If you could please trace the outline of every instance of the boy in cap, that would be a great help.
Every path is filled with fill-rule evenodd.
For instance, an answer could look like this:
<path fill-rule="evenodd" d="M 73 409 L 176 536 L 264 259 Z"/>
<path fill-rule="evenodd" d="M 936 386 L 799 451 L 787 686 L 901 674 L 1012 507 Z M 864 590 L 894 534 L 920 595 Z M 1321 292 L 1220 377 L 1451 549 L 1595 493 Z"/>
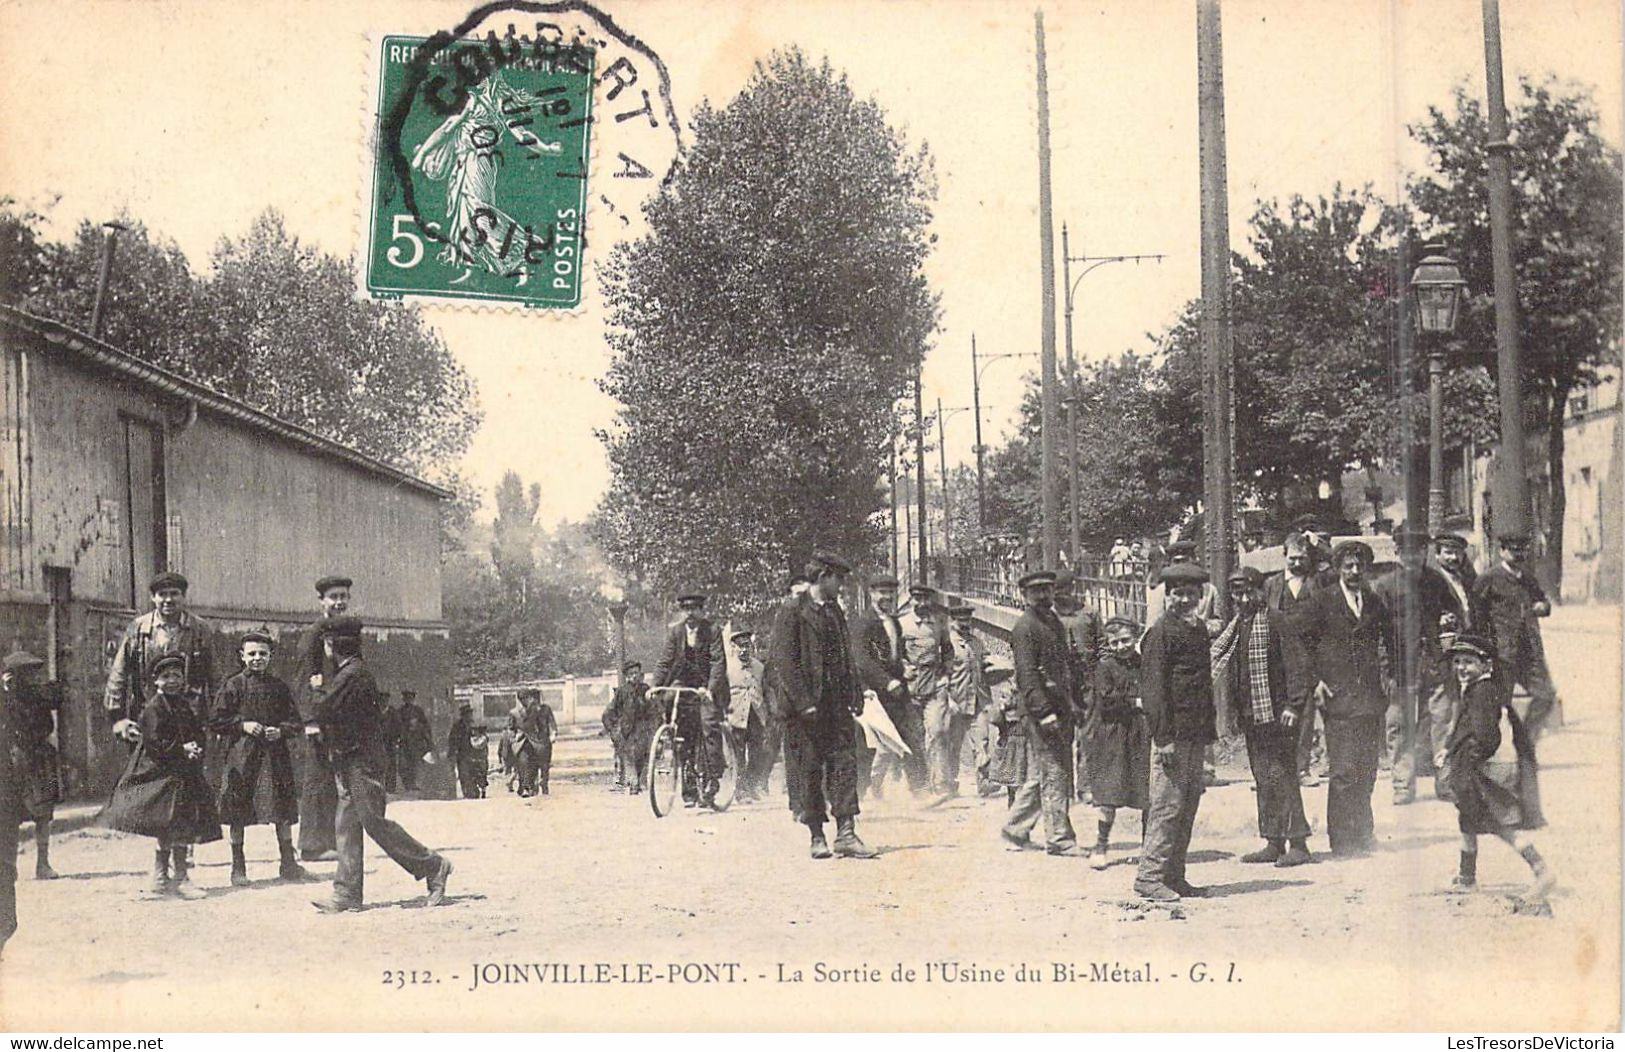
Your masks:
<path fill-rule="evenodd" d="M 725 764 L 722 739 L 723 714 L 730 702 L 725 649 L 721 631 L 705 614 L 707 596 L 694 588 L 678 593 L 677 603 L 684 616 L 683 620 L 669 627 L 665 648 L 655 672 L 653 687 L 678 686 L 708 690 L 709 694 L 697 704 L 698 760 L 702 771 L 697 803 L 701 806 L 714 809 L 719 780 Z"/>
<path fill-rule="evenodd" d="M 245 826 L 260 824 L 274 824 L 280 857 L 279 880 L 298 881 L 307 875 L 295 858 L 291 826 L 298 821 L 298 798 L 289 743 L 303 732 L 303 722 L 287 685 L 268 671 L 274 640 L 265 630 L 252 630 L 241 635 L 239 653 L 243 669 L 226 680 L 216 697 L 210 721 L 211 728 L 227 745 L 219 801 L 220 819 L 229 826 L 232 860 L 231 881 L 234 886 L 246 886 Z"/>
<path fill-rule="evenodd" d="M 653 731 L 657 728 L 660 717 L 658 713 L 653 713 L 647 700 L 648 686 L 644 681 L 641 663 L 634 660 L 623 665 L 622 685 L 616 689 L 610 708 L 614 713 L 613 722 L 608 709 L 605 716 L 606 727 L 613 723 L 623 770 L 623 780 L 626 790 L 634 794 L 643 791 L 645 770 Z"/>
<path fill-rule="evenodd" d="M 35 879 L 54 880 L 58 875 L 49 862 L 50 835 L 56 803 L 62 800 L 58 752 L 51 738 L 56 734 L 62 699 L 58 684 L 40 684 L 34 679 L 46 662 L 27 652 L 17 651 L 7 655 L 0 667 L 0 708 L 5 714 L 7 730 L 0 740 L 0 746 L 14 762 L 18 793 L 16 821 L 9 825 L 14 838 L 18 823 L 31 817 L 35 824 Z M 0 823 L 11 822 L 8 814 L 0 814 Z"/>
<path fill-rule="evenodd" d="M 1024 849 L 1041 812 L 1044 818 L 1050 855 L 1068 855 L 1076 852 L 1076 836 L 1069 817 L 1072 788 L 1072 728 L 1078 696 L 1072 659 L 1064 628 L 1053 608 L 1054 571 L 1034 571 L 1023 576 L 1018 583 L 1027 606 L 1011 633 L 1022 737 L 1025 741 L 1027 770 L 1024 782 L 1016 792 L 1000 837 L 1014 850 Z"/>
<path fill-rule="evenodd" d="M 1097 839 L 1090 864 L 1099 871 L 1109 866 L 1110 837 L 1118 808 L 1125 807 L 1140 811 L 1142 840 L 1145 828 L 1145 813 L 1149 800 L 1149 764 L 1150 748 L 1141 696 L 1141 661 L 1135 645 L 1141 633 L 1140 626 L 1130 618 L 1112 617 L 1104 626 L 1105 647 L 1094 669 L 1091 703 L 1083 739 L 1093 784 L 1092 794 L 1097 813 Z"/>
<path fill-rule="evenodd" d="M 187 689 L 187 658 L 172 652 L 158 657 L 150 668 L 153 692 L 140 710 L 138 741 L 99 821 L 109 828 L 155 838 L 156 847 L 150 893 L 192 900 L 203 898 L 205 894 L 190 883 L 188 845 L 222 839 L 212 791 L 204 777 L 204 723 L 192 705 Z"/>
<path fill-rule="evenodd" d="M 1520 853 L 1536 879 L 1527 898 L 1543 902 L 1555 883 L 1553 874 L 1527 833 L 1545 825 L 1540 811 L 1534 743 L 1510 703 L 1507 688 L 1496 679 L 1494 643 L 1477 634 L 1461 634 L 1449 648 L 1454 674 L 1448 688 L 1459 702 L 1447 746 L 1447 769 L 1462 838 L 1459 870 L 1451 885 L 1461 890 L 1477 886 L 1478 835 L 1494 835 Z"/>
<path fill-rule="evenodd" d="M 1205 893 L 1186 880 L 1186 861 L 1193 826 L 1204 787 L 1202 763 L 1204 749 L 1217 738 L 1208 627 L 1196 610 L 1209 580 L 1205 570 L 1184 561 L 1168 566 L 1160 573 L 1168 608 L 1142 639 L 1141 691 L 1152 745 L 1149 804 L 1144 844 L 1134 885 L 1137 895 L 1155 901 L 1170 901 Z"/>
<path fill-rule="evenodd" d="M 323 742 L 306 728 L 299 820 L 299 851 L 304 861 L 329 861 L 337 858 L 335 823 L 337 800 L 335 779 Z M 329 620 L 346 615 L 351 601 L 352 579 L 343 575 L 325 575 L 314 583 L 322 614 L 319 619 L 300 633 L 296 651 L 300 660 L 295 686 L 302 691 L 315 692 L 336 670 L 327 658 L 323 643 L 325 626 Z M 309 693 L 310 703 L 314 704 L 314 693 Z"/>
<path fill-rule="evenodd" d="M 464 700 L 459 703 L 457 715 L 452 722 L 448 731 L 446 753 L 453 766 L 464 799 L 485 798 L 488 775 L 488 740 L 483 728 L 474 722 L 471 701 Z"/>
<path fill-rule="evenodd" d="M 1499 534 L 1500 562 L 1480 575 L 1473 588 L 1474 623 L 1480 632 L 1494 640 L 1498 678 L 1510 698 L 1514 685 L 1522 684 L 1530 695 L 1526 725 L 1532 738 L 1538 740 L 1555 711 L 1561 723 L 1561 708 L 1547 667 L 1539 619 L 1550 615 L 1552 605 L 1529 565 L 1531 537 L 1522 531 Z"/>
<path fill-rule="evenodd" d="M 336 824 L 339 858 L 331 897 L 313 903 L 323 914 L 361 910 L 363 903 L 363 832 L 416 879 L 426 881 L 428 906 L 437 906 L 444 900 L 452 863 L 415 840 L 400 825 L 385 817 L 385 795 L 380 779 L 383 765 L 378 688 L 361 655 L 362 622 L 352 616 L 329 618 L 324 627 L 324 655 L 336 668 L 315 690 L 315 713 L 334 773 L 338 801 Z"/>

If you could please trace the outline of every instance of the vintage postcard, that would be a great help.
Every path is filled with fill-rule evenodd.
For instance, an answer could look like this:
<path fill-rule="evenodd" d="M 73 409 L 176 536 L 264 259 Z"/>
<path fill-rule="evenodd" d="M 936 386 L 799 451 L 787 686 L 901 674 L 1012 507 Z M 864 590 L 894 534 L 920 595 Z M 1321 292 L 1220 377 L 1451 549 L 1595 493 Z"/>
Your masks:
<path fill-rule="evenodd" d="M 6 1032 L 1123 1031 L 1618 1032 L 1621 1018 L 1622 56 L 1620 7 L 1602 0 L 1044 0 L 1034 3 L 903 0 L 357 0 L 10 3 L 0 7 L 0 92 L 0 1011 Z"/>

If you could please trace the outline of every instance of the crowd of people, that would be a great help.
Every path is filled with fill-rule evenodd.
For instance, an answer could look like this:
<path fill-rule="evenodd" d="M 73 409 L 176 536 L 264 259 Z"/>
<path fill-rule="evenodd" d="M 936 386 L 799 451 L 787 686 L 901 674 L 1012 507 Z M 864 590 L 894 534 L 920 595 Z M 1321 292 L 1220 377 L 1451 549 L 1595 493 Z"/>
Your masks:
<path fill-rule="evenodd" d="M 1004 846 L 1026 851 L 1040 819 L 1050 855 L 1087 855 L 1098 870 L 1113 863 L 1111 837 L 1120 810 L 1141 813 L 1134 891 L 1156 902 L 1203 894 L 1186 871 L 1192 830 L 1206 782 L 1205 759 L 1224 724 L 1242 735 L 1256 790 L 1259 847 L 1242 861 L 1292 867 L 1315 861 L 1302 795 L 1318 722 L 1328 767 L 1325 834 L 1332 856 L 1362 855 L 1374 848 L 1372 798 L 1386 748 L 1396 805 L 1414 801 L 1420 777 L 1457 806 L 1462 841 L 1456 887 L 1474 886 L 1479 836 L 1491 835 L 1515 847 L 1535 875 L 1531 897 L 1544 898 L 1554 878 L 1528 833 L 1541 826 L 1535 744 L 1559 709 L 1538 627 L 1551 605 L 1528 566 L 1528 537 L 1503 533 L 1495 565 L 1476 573 L 1463 537 L 1402 529 L 1394 537 L 1400 565 L 1372 581 L 1373 549 L 1358 540 L 1331 547 L 1312 522 L 1300 521 L 1284 541 L 1285 570 L 1270 576 L 1242 567 L 1225 580 L 1226 605 L 1188 542 L 1175 542 L 1148 598 L 1146 622 L 1102 614 L 1074 593 L 1071 571 L 1029 570 L 1018 579 L 1024 607 L 1009 636 L 1013 668 L 991 660 L 969 604 L 923 584 L 903 592 L 895 576 L 868 577 L 862 609 L 849 613 L 851 565 L 833 554 L 815 554 L 772 605 L 769 629 L 722 628 L 706 615 L 707 595 L 692 588 L 675 597 L 684 617 L 669 629 L 651 680 L 630 661 L 603 721 L 616 750 L 616 789 L 643 790 L 650 740 L 669 712 L 650 687 L 688 687 L 696 693 L 674 711 L 698 776 L 686 782 L 686 804 L 713 808 L 732 751 L 738 801 L 764 798 L 780 760 L 792 819 L 807 828 L 812 859 L 877 857 L 855 828 L 861 799 L 908 792 L 929 809 L 958 797 L 967 743 L 979 796 L 1005 795 Z M 186 609 L 186 578 L 163 572 L 149 586 L 154 609 L 130 622 L 114 655 L 103 698 L 112 733 L 130 752 L 101 823 L 155 841 L 147 895 L 195 900 L 191 848 L 229 836 L 232 884 L 249 885 L 244 844 L 248 827 L 271 825 L 279 847 L 278 880 L 311 880 L 300 860 L 337 862 L 331 893 L 314 903 L 325 914 L 361 909 L 363 833 L 426 887 L 431 906 L 444 900 L 452 864 L 385 816 L 386 792 L 417 784 L 419 762 L 435 762 L 428 719 L 409 691 L 391 708 L 361 654 L 362 622 L 348 613 L 352 581 L 333 575 L 316 582 L 322 615 L 298 636 L 296 685 L 270 671 L 277 640 L 264 629 L 239 637 L 236 670 L 217 681 L 205 623 Z M 0 944 L 15 931 L 16 836 L 23 820 L 35 821 L 37 878 L 51 880 L 50 827 L 61 790 L 53 742 L 62 693 L 40 677 L 43 660 L 19 650 L 0 661 Z M 535 689 L 522 690 L 498 750 L 522 797 L 546 793 L 558 723 Z M 464 702 L 445 743 L 464 798 L 484 797 L 488 780 L 486 731 Z M 1081 848 L 1069 812 L 1086 800 L 1097 816 L 1094 845 Z M 205 749 L 223 749 L 218 779 L 205 776 Z M 1519 684 L 1531 699 L 1522 718 L 1511 702 Z"/>
<path fill-rule="evenodd" d="M 1514 845 L 1534 872 L 1533 898 L 1545 897 L 1553 875 L 1527 834 L 1541 825 L 1534 743 L 1558 710 L 1537 624 L 1551 607 L 1528 565 L 1528 537 L 1502 534 L 1494 566 L 1475 573 L 1463 536 L 1402 529 L 1394 536 L 1400 564 L 1375 577 L 1372 547 L 1355 539 L 1335 546 L 1306 518 L 1284 539 L 1284 570 L 1269 575 L 1245 566 L 1217 585 L 1195 561 L 1195 544 L 1175 541 L 1148 597 L 1146 621 L 1103 615 L 1074 591 L 1071 571 L 1030 570 L 1018 579 L 1025 608 L 1010 634 L 1014 670 L 996 667 L 977 634 L 971 606 L 930 587 L 915 586 L 903 604 L 895 577 L 871 575 L 862 610 L 847 610 L 848 564 L 833 555 L 816 555 L 775 606 L 765 644 L 747 627 L 724 635 L 705 615 L 706 596 L 694 589 L 677 596 L 685 619 L 672 627 L 651 684 L 631 661 L 604 719 L 616 753 L 616 787 L 642 791 L 650 739 L 667 715 L 649 687 L 684 686 L 707 691 L 678 719 L 702 773 L 690 805 L 714 806 L 724 735 L 739 758 L 738 799 L 760 798 L 781 755 L 791 815 L 809 829 L 811 857 L 875 855 L 855 833 L 860 800 L 906 789 L 927 809 L 955 798 L 967 741 L 980 795 L 1004 794 L 1009 809 L 1001 837 L 1011 850 L 1026 850 L 1041 818 L 1050 855 L 1087 855 L 1098 870 L 1113 863 L 1111 835 L 1121 809 L 1142 815 L 1134 888 L 1144 898 L 1165 902 L 1204 893 L 1186 875 L 1190 837 L 1222 726 L 1242 739 L 1253 778 L 1261 846 L 1242 861 L 1291 868 L 1316 861 L 1302 793 L 1321 784 L 1309 768 L 1318 741 L 1327 761 L 1325 849 L 1334 857 L 1361 856 L 1375 847 L 1372 801 L 1385 753 L 1396 806 L 1416 800 L 1418 779 L 1432 776 L 1438 797 L 1456 802 L 1462 841 L 1457 887 L 1474 884 L 1478 835 L 1495 835 Z M 1097 820 L 1093 845 L 1080 847 L 1070 810 L 1079 801 L 1092 805 Z M 1515 685 L 1530 694 L 1526 716 L 1511 705 Z M 833 849 L 824 834 L 831 816 L 838 827 Z"/>

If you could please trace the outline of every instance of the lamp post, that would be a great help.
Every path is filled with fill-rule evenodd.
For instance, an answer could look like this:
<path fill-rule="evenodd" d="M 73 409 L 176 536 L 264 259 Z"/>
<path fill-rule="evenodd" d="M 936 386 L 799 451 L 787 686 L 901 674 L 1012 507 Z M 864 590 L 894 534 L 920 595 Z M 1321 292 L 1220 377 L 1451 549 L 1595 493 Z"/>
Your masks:
<path fill-rule="evenodd" d="M 1079 505 L 1079 481 L 1077 447 L 1077 377 L 1072 335 L 1075 291 L 1078 285 L 1092 271 L 1110 263 L 1152 261 L 1161 262 L 1163 254 L 1109 255 L 1070 257 L 1068 226 L 1063 222 L 1062 241 L 1065 340 L 1068 393 L 1064 400 L 1067 416 L 1068 493 L 1070 510 L 1069 552 L 1072 565 L 1077 567 L 1081 552 L 1081 525 Z M 1070 276 L 1071 263 L 1086 264 L 1075 280 Z"/>
<path fill-rule="evenodd" d="M 1455 261 L 1444 255 L 1442 246 L 1431 244 L 1424 248 L 1424 256 L 1410 277 L 1409 288 L 1414 323 L 1418 334 L 1428 338 L 1429 416 L 1429 475 L 1427 526 L 1430 533 L 1436 535 L 1442 530 L 1445 511 L 1442 422 L 1443 408 L 1442 382 L 1444 363 L 1444 339 L 1455 330 L 1467 286 Z"/>
<path fill-rule="evenodd" d="M 944 560 L 951 558 L 951 509 L 950 490 L 946 468 L 944 424 L 946 419 L 957 413 L 971 411 L 971 407 L 952 407 L 944 408 L 939 397 L 937 401 L 937 420 L 939 455 L 939 467 L 942 495 L 944 529 L 943 548 Z"/>
<path fill-rule="evenodd" d="M 617 687 L 625 688 L 626 644 L 625 619 L 630 605 L 622 595 L 610 599 L 607 605 L 608 611 L 615 622 L 616 636 L 617 668 L 616 677 Z"/>
<path fill-rule="evenodd" d="M 987 366 L 996 361 L 1004 359 L 1038 356 L 1037 352 L 1013 352 L 978 357 L 974 334 L 972 340 L 973 388 L 973 409 L 975 417 L 976 444 L 974 449 L 977 467 L 978 531 L 986 532 L 984 455 L 986 448 L 983 442 L 980 394 L 980 377 Z"/>

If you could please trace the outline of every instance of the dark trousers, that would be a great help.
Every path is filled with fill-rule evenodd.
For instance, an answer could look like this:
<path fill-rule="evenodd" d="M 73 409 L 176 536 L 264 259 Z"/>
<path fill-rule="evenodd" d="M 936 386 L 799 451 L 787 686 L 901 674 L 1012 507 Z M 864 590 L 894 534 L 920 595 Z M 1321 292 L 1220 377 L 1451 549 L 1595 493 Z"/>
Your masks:
<path fill-rule="evenodd" d="M 832 811 L 836 818 L 847 818 L 859 814 L 856 780 L 856 758 L 853 737 L 857 726 L 843 707 L 838 711 L 822 711 L 814 718 L 791 718 L 784 727 L 784 759 L 790 810 L 798 823 L 823 825 Z"/>
<path fill-rule="evenodd" d="M 1327 801 L 1327 831 L 1332 851 L 1338 853 L 1369 850 L 1373 845 L 1374 824 L 1371 799 L 1377 777 L 1383 740 L 1383 714 L 1327 717 L 1325 721 L 1329 775 Z"/>
<path fill-rule="evenodd" d="M 15 887 L 18 875 L 17 864 L 18 832 L 23 816 L 21 807 L 13 805 L 10 801 L 0 801 L 0 944 L 4 944 L 18 929 Z"/>
<path fill-rule="evenodd" d="M 337 800 L 337 835 L 339 858 L 334 883 L 334 898 L 346 903 L 357 904 L 363 903 L 363 832 L 375 842 L 387 855 L 416 879 L 421 880 L 437 873 L 442 857 L 425 847 L 397 823 L 385 817 L 385 793 L 381 782 L 366 771 L 360 761 L 348 761 L 338 767 L 334 777 Z"/>
<path fill-rule="evenodd" d="M 473 757 L 464 757 L 456 760 L 456 768 L 463 798 L 480 798 L 485 796 L 487 781 L 486 764 Z"/>
<path fill-rule="evenodd" d="M 383 776 L 381 780 L 386 792 L 396 792 L 399 786 L 399 764 L 396 746 L 392 745 L 386 745 Z"/>
<path fill-rule="evenodd" d="M 744 746 L 743 752 L 745 777 L 742 781 L 753 791 L 763 793 L 767 791 L 772 769 L 776 762 L 779 746 L 777 728 L 773 723 L 763 719 L 760 713 L 753 707 L 750 712 L 747 726 L 743 734 Z"/>
<path fill-rule="evenodd" d="M 517 771 L 518 787 L 518 795 L 525 797 L 533 796 L 537 794 L 540 765 L 539 759 L 540 751 L 533 742 L 515 750 L 514 763 Z"/>
<path fill-rule="evenodd" d="M 544 794 L 549 793 L 549 781 L 553 752 L 551 743 L 540 745 L 536 752 L 536 777 L 538 790 Z"/>
<path fill-rule="evenodd" d="M 1311 834 L 1303 806 L 1296 762 L 1297 731 L 1284 728 L 1279 722 L 1255 725 L 1245 719 L 1243 723 L 1250 766 L 1255 780 L 1258 827 L 1261 836 L 1269 840 L 1303 839 Z"/>
<path fill-rule="evenodd" d="M 1507 691 L 1511 690 L 1514 683 L 1522 684 L 1531 697 L 1524 722 L 1531 734 L 1537 735 L 1545 729 L 1545 725 L 1557 706 L 1557 695 L 1544 657 L 1540 656 L 1514 666 L 1512 675 L 1507 678 Z"/>
<path fill-rule="evenodd" d="M 335 830 L 337 799 L 334 772 L 328 761 L 325 750 L 307 741 L 299 813 L 299 851 L 307 858 L 337 849 Z"/>
<path fill-rule="evenodd" d="M 1135 883 L 1175 885 L 1185 881 L 1188 851 L 1198 807 L 1204 790 L 1203 761 L 1205 743 L 1177 741 L 1167 750 L 1152 746 L 1148 809 L 1143 816 L 1144 840 Z"/>
<path fill-rule="evenodd" d="M 417 778 L 420 762 L 420 757 L 403 749 L 400 753 L 396 762 L 398 775 L 402 789 L 409 791 L 417 791 Z"/>

